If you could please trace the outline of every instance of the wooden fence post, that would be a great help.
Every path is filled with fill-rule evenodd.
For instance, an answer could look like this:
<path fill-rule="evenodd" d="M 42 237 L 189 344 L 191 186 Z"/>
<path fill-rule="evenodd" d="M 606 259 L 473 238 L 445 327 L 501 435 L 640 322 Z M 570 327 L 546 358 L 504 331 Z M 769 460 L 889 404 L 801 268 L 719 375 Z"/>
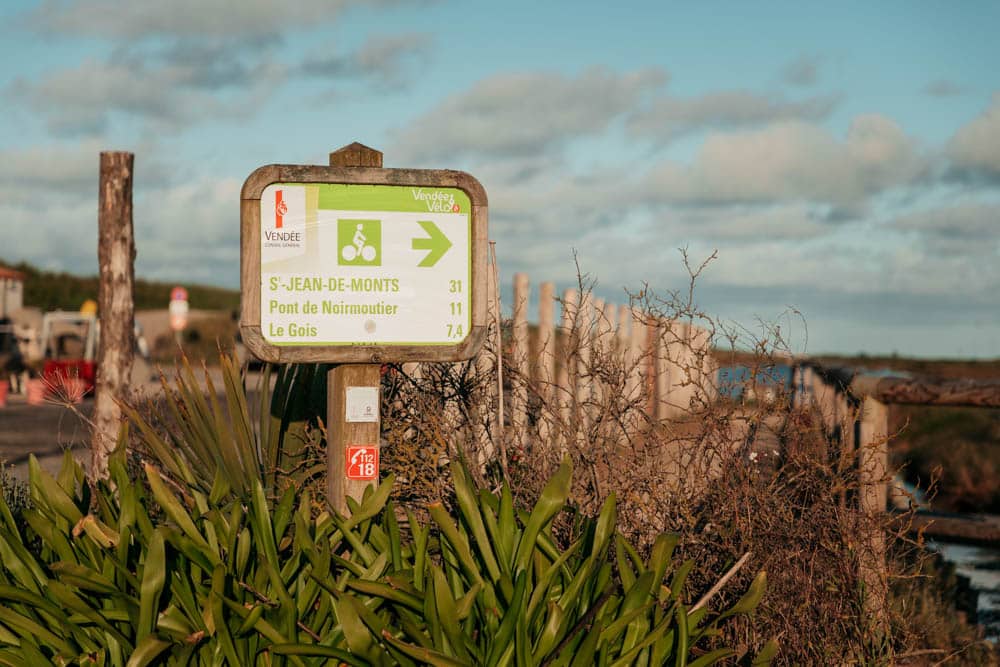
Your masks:
<path fill-rule="evenodd" d="M 567 450 L 570 439 L 569 434 L 575 426 L 574 421 L 575 386 L 577 346 L 576 325 L 579 306 L 579 293 L 573 289 L 564 290 L 562 302 L 560 366 L 558 372 L 557 389 L 561 427 L 558 436 L 560 457 Z"/>
<path fill-rule="evenodd" d="M 527 392 L 530 376 L 527 310 L 530 286 L 527 273 L 515 273 L 513 281 L 513 303 L 512 360 L 516 372 L 512 375 L 511 414 L 511 423 L 514 442 L 522 447 L 526 439 L 527 427 Z"/>
<path fill-rule="evenodd" d="M 670 379 L 668 397 L 669 410 L 672 417 L 686 414 L 690 409 L 690 404 L 694 391 L 692 371 L 694 360 L 694 356 L 692 352 L 692 326 L 687 323 L 672 319 L 667 325 L 671 333 L 667 342 L 667 353 Z"/>
<path fill-rule="evenodd" d="M 691 378 L 694 384 L 692 395 L 697 397 L 705 406 L 712 400 L 714 386 L 711 381 L 714 360 L 711 355 L 711 335 L 710 330 L 691 324 L 689 336 L 692 359 Z"/>
<path fill-rule="evenodd" d="M 581 445 L 586 442 L 585 438 L 589 435 L 589 430 L 592 423 L 592 377 L 591 370 L 593 354 L 593 322 L 594 304 L 592 294 L 589 290 L 585 290 L 582 295 L 576 319 L 577 345 L 578 350 L 577 361 L 577 370 L 574 394 L 577 411 L 577 420 L 581 427 L 579 433 Z"/>
<path fill-rule="evenodd" d="M 657 319 L 658 325 L 655 331 L 655 339 L 653 348 L 655 356 L 653 360 L 655 379 L 655 407 L 654 416 L 657 421 L 663 421 L 671 416 L 670 404 L 671 384 L 672 376 L 676 375 L 676 370 L 670 362 L 668 339 L 670 332 L 670 324 L 667 319 Z"/>
<path fill-rule="evenodd" d="M 609 324 L 605 318 L 605 303 L 603 299 L 594 298 L 591 303 L 592 307 L 591 312 L 592 323 L 591 332 L 590 370 L 589 374 L 590 414 L 590 421 L 593 422 L 597 419 L 604 401 L 604 389 L 600 376 L 592 371 L 599 367 L 605 354 L 605 341 L 609 331 Z"/>
<path fill-rule="evenodd" d="M 544 282 L 539 287 L 538 363 L 538 391 L 541 402 L 541 411 L 538 421 L 538 437 L 540 445 L 555 450 L 550 440 L 558 430 L 552 428 L 552 423 L 558 420 L 558 393 L 554 385 L 556 377 L 555 334 L 554 319 L 555 291 L 553 282 Z"/>
<path fill-rule="evenodd" d="M 887 581 L 885 558 L 886 545 L 882 524 L 882 516 L 886 509 L 888 457 L 888 410 L 886 405 L 870 397 L 863 397 L 859 418 L 857 439 L 859 462 L 859 499 L 861 512 L 868 524 L 864 538 L 865 543 L 860 560 L 860 575 L 865 587 L 865 607 L 869 618 L 874 624 L 883 625 L 885 620 Z"/>
<path fill-rule="evenodd" d="M 134 154 L 126 152 L 101 152 L 100 157 L 98 235 L 98 253 L 100 276 L 98 303 L 100 338 L 97 359 L 96 390 L 90 472 L 94 478 L 106 477 L 109 454 L 114 447 L 122 416 L 121 410 L 115 399 L 122 398 L 130 383 L 134 356 L 134 262 L 135 254 L 132 197 Z"/>
<path fill-rule="evenodd" d="M 476 435 L 478 462 L 482 470 L 496 455 L 498 442 L 504 437 L 502 417 L 502 396 L 498 391 L 498 384 L 502 351 L 502 339 L 499 324 L 499 300 L 495 261 L 487 261 L 487 335 L 486 340 L 475 360 L 475 370 L 481 391 L 474 429 Z"/>
<path fill-rule="evenodd" d="M 630 347 L 632 322 L 631 309 L 628 305 L 618 305 L 617 325 L 615 347 L 616 351 L 621 354 L 623 359 L 626 363 L 625 369 L 628 370 L 627 359 L 627 354 Z"/>
<path fill-rule="evenodd" d="M 634 419 L 629 421 L 633 429 L 630 435 L 635 435 L 641 422 L 640 412 L 644 411 L 644 407 L 638 404 L 642 397 L 643 378 L 645 326 L 643 322 L 642 312 L 638 308 L 632 307 L 629 310 L 630 334 L 628 343 L 627 362 L 628 374 L 626 380 L 626 388 L 627 400 L 633 406 Z"/>
<path fill-rule="evenodd" d="M 802 381 L 803 383 L 803 367 L 800 363 L 796 363 L 792 366 L 791 389 L 791 408 L 797 410 L 804 408 Z"/>

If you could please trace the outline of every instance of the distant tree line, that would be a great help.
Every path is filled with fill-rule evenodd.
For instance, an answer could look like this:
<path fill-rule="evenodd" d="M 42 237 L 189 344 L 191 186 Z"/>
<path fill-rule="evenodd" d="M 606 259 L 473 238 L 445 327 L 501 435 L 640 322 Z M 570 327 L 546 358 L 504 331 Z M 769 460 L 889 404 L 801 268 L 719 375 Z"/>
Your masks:
<path fill-rule="evenodd" d="M 61 310 L 78 310 L 87 299 L 97 300 L 99 280 L 97 276 L 78 276 L 62 272 L 43 271 L 25 262 L 14 265 L 8 265 L 0 262 L 0 266 L 5 266 L 25 274 L 23 302 L 26 307 L 36 307 L 44 311 Z M 215 287 L 185 284 L 189 297 L 190 307 L 198 309 L 221 310 L 235 310 L 239 308 L 240 295 L 238 291 Z M 154 282 L 137 278 L 135 282 L 135 308 L 139 310 L 167 308 L 171 290 L 177 283 Z"/>

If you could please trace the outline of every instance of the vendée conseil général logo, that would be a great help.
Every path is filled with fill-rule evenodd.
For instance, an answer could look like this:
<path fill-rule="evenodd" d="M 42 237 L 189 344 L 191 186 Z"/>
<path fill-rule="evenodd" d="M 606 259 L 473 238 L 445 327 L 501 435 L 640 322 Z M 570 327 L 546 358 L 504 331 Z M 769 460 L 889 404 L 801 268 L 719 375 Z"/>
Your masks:
<path fill-rule="evenodd" d="M 304 240 L 304 193 L 301 188 L 281 188 L 273 190 L 273 217 L 269 220 L 270 224 L 262 225 L 263 240 L 265 247 L 301 247 Z"/>

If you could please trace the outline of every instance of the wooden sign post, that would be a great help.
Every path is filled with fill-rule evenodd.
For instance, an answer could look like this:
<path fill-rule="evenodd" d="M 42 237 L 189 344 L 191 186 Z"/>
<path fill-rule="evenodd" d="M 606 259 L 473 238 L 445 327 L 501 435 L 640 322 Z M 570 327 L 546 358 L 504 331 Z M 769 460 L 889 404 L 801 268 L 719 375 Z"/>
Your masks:
<path fill-rule="evenodd" d="M 347 511 L 346 497 L 361 499 L 367 486 L 378 481 L 379 471 L 378 467 L 381 425 L 379 410 L 381 395 L 380 390 L 381 364 L 339 364 L 327 372 L 327 495 L 336 510 L 345 516 Z M 383 153 L 356 143 L 330 153 L 330 166 L 349 167 L 383 167 Z M 368 396 L 367 406 L 353 415 L 348 414 L 348 407 L 355 408 L 354 401 L 364 401 L 356 396 Z M 374 451 L 375 463 L 373 470 L 367 468 L 369 451 Z"/>
<path fill-rule="evenodd" d="M 487 198 L 481 184 L 467 173 L 447 170 L 383 169 L 381 152 L 355 143 L 330 154 L 330 166 L 267 165 L 249 175 L 241 194 L 241 335 L 247 347 L 256 357 L 269 362 L 330 362 L 339 364 L 328 375 L 328 487 L 330 503 L 343 514 L 347 495 L 360 500 L 364 487 L 379 480 L 379 393 L 381 365 L 388 362 L 461 361 L 476 355 L 486 335 Z"/>

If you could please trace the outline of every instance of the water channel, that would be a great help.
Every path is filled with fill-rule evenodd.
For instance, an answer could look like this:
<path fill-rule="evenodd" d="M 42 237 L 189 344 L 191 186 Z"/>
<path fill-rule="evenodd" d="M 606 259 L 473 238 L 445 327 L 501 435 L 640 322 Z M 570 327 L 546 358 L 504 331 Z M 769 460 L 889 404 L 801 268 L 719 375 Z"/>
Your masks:
<path fill-rule="evenodd" d="M 930 542 L 929 546 L 938 552 L 948 561 L 955 565 L 956 573 L 969 578 L 971 588 L 978 593 L 977 608 L 977 622 L 985 628 L 985 638 L 995 643 L 1000 642 L 1000 548 L 940 542 Z"/>

